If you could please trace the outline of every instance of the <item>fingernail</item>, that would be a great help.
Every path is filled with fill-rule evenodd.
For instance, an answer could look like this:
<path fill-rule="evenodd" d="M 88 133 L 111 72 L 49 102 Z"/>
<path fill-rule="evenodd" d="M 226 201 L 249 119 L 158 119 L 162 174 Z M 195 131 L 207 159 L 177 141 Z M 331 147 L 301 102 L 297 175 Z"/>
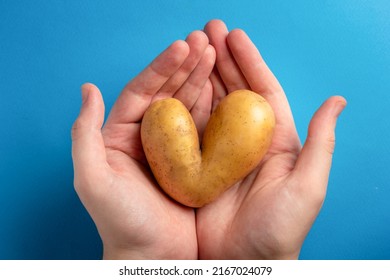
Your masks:
<path fill-rule="evenodd" d="M 342 97 L 341 99 L 337 101 L 334 107 L 334 109 L 333 109 L 337 117 L 339 116 L 344 109 L 346 107 L 347 103 L 345 99 L 345 98 Z"/>
<path fill-rule="evenodd" d="M 81 87 L 81 91 L 82 103 L 83 104 L 87 101 L 89 94 L 89 86 L 87 84 L 83 84 Z"/>

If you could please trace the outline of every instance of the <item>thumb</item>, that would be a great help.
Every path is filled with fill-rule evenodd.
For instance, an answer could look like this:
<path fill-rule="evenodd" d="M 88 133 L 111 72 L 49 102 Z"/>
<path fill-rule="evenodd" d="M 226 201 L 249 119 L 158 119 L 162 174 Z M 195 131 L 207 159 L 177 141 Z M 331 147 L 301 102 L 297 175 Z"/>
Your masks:
<path fill-rule="evenodd" d="M 335 132 L 336 122 L 338 117 L 346 105 L 346 100 L 340 96 L 333 96 L 324 102 L 314 115 L 309 125 L 308 134 L 305 143 L 296 163 L 293 174 L 296 175 L 300 183 L 301 191 L 308 193 L 314 192 L 320 200 L 324 199 L 328 182 L 329 173 L 331 168 L 332 158 L 335 146 Z"/>
<path fill-rule="evenodd" d="M 104 142 L 101 132 L 101 128 L 104 120 L 104 105 L 101 93 L 97 87 L 92 84 L 87 84 L 82 85 L 82 104 L 79 116 L 74 123 L 72 129 L 72 155 L 74 168 L 75 184 L 76 191 L 81 186 L 88 185 L 88 181 L 93 180 L 96 176 L 96 174 L 102 174 L 102 168 L 106 168 L 106 158 Z"/>

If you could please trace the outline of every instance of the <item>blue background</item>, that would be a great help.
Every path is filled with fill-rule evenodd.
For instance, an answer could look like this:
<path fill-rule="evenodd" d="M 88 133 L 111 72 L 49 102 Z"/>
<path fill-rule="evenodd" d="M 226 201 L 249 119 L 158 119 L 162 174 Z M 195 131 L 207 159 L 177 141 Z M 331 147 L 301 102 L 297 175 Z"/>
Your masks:
<path fill-rule="evenodd" d="M 0 259 L 100 259 L 102 249 L 101 242 L 93 223 L 74 192 L 71 153 L 70 128 L 79 111 L 80 101 L 80 85 L 87 81 L 96 83 L 103 93 L 108 111 L 126 82 L 137 74 L 161 51 L 175 39 L 184 39 L 189 32 L 201 28 L 212 18 L 222 18 L 230 28 L 242 28 L 250 35 L 286 91 L 294 114 L 300 137 L 304 141 L 308 123 L 313 113 L 328 96 L 336 94 L 344 95 L 349 102 L 338 123 L 336 148 L 327 197 L 321 212 L 302 248 L 300 259 L 390 259 L 390 127 L 388 115 L 390 106 L 390 2 L 386 0 L 272 1 L 175 1 L 171 0 L 157 1 L 22 1 L 0 0 L 0 118 L 1 126 L 0 149 Z"/>

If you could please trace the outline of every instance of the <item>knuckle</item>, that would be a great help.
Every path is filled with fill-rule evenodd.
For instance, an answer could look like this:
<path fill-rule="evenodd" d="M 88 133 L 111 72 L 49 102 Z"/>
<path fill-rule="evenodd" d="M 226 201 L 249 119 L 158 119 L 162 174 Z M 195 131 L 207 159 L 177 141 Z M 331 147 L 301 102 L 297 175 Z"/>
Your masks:
<path fill-rule="evenodd" d="M 336 143 L 335 137 L 334 135 L 330 135 L 325 141 L 324 145 L 326 152 L 327 152 L 332 155 L 334 153 L 335 147 L 335 141 Z"/>
<path fill-rule="evenodd" d="M 299 196 L 304 197 L 305 205 L 309 205 L 313 209 L 319 210 L 322 206 L 325 200 L 327 191 L 327 183 L 319 182 L 317 177 L 313 177 L 309 176 L 308 178 L 307 176 L 303 179 L 297 177 L 293 180 L 293 184 L 299 186 L 297 189 L 299 193 Z"/>
<path fill-rule="evenodd" d="M 77 139 L 79 137 L 80 131 L 83 125 L 81 120 L 78 118 L 73 124 L 71 130 L 71 135 L 73 140 Z"/>
<path fill-rule="evenodd" d="M 86 200 L 84 199 L 88 198 L 94 197 L 94 182 L 92 182 L 92 180 L 84 176 L 82 178 L 78 176 L 75 176 L 74 179 L 74 183 L 73 181 L 74 188 L 77 194 L 80 198 L 82 200 Z"/>
<path fill-rule="evenodd" d="M 73 185 L 76 192 L 80 198 L 84 198 L 88 197 L 92 199 L 98 199 L 106 194 L 101 193 L 105 189 L 104 185 L 105 186 L 111 185 L 112 181 L 110 174 L 106 168 L 92 168 L 86 167 L 88 168 L 79 169 L 81 168 L 75 170 L 74 175 Z"/>
<path fill-rule="evenodd" d="M 80 138 L 89 130 L 90 130 L 88 123 L 81 118 L 77 118 L 73 124 L 71 130 L 71 136 L 73 140 L 76 140 Z"/>
<path fill-rule="evenodd" d="M 323 188 L 317 188 L 316 190 L 312 192 L 312 201 L 314 205 L 318 208 L 321 208 L 325 200 L 326 194 L 326 190 Z"/>

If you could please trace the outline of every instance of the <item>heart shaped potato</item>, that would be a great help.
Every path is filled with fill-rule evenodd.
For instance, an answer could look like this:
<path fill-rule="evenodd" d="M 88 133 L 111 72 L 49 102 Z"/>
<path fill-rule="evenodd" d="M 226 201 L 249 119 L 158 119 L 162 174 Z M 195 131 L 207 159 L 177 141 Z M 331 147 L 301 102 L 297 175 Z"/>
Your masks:
<path fill-rule="evenodd" d="M 206 127 L 202 142 L 202 149 L 200 149 L 197 130 L 190 114 L 186 107 L 177 99 L 171 98 L 160 100 L 153 103 L 144 114 L 141 127 L 141 135 L 142 143 L 147 160 L 154 175 L 161 188 L 170 196 L 177 201 L 187 206 L 194 207 L 201 207 L 211 202 L 230 187 L 248 174 L 258 165 L 270 146 L 272 138 L 275 121 L 273 110 L 263 97 L 249 90 L 238 90 L 227 95 L 220 103 L 212 114 Z"/>

